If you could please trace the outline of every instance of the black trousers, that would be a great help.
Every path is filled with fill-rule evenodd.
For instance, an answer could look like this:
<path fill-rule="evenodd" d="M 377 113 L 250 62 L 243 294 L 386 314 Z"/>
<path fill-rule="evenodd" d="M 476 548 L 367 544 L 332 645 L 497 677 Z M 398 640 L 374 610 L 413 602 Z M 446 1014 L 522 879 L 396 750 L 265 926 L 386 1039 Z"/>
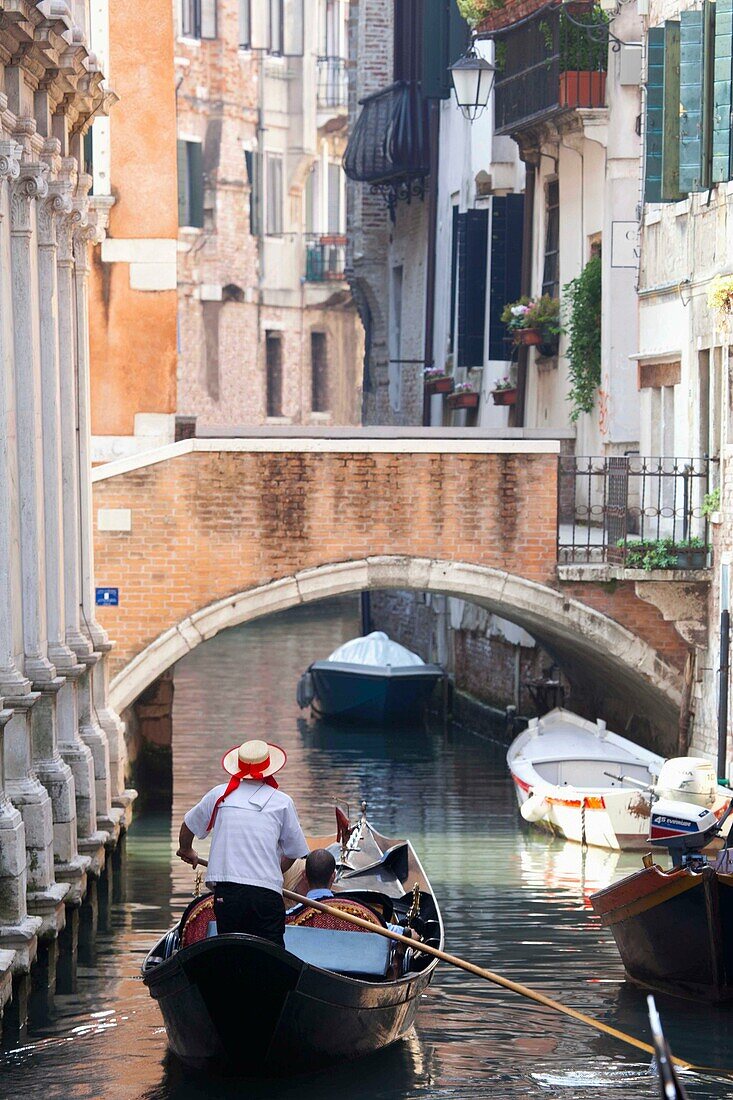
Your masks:
<path fill-rule="evenodd" d="M 214 907 L 218 934 L 241 933 L 257 936 L 268 940 L 280 946 L 284 946 L 285 912 L 282 896 L 277 892 L 260 887 L 235 883 L 225 882 L 217 884 L 214 894 Z"/>

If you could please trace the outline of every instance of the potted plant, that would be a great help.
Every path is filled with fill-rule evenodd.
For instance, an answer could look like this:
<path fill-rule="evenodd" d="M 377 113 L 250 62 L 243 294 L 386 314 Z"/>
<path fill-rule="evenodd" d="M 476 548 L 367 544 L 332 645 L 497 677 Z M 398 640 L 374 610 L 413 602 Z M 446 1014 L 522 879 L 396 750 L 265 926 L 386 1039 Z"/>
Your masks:
<path fill-rule="evenodd" d="M 507 375 L 496 382 L 492 391 L 492 397 L 495 405 L 504 406 L 515 405 L 517 400 L 517 388 Z"/>
<path fill-rule="evenodd" d="M 717 276 L 712 282 L 708 291 L 708 305 L 721 329 L 725 330 L 729 328 L 733 311 L 733 275 Z"/>
<path fill-rule="evenodd" d="M 479 393 L 469 382 L 462 382 L 455 385 L 453 392 L 448 396 L 447 401 L 449 405 L 452 409 L 466 409 L 478 407 L 479 397 Z"/>
<path fill-rule="evenodd" d="M 501 319 L 517 343 L 540 347 L 544 354 L 552 354 L 556 352 L 558 339 L 562 330 L 559 317 L 560 309 L 559 301 L 548 295 L 533 299 L 525 296 L 516 302 L 507 304 L 502 312 Z"/>
<path fill-rule="evenodd" d="M 453 391 L 454 383 L 453 377 L 444 369 L 436 366 L 433 366 L 424 368 L 424 377 L 426 388 L 429 394 L 449 394 Z"/>
<path fill-rule="evenodd" d="M 706 568 L 710 549 L 699 536 L 693 536 L 680 542 L 670 537 L 653 540 L 619 540 L 617 546 L 625 551 L 625 564 L 627 568 L 641 568 L 647 571 L 662 569 L 679 569 L 696 570 Z"/>

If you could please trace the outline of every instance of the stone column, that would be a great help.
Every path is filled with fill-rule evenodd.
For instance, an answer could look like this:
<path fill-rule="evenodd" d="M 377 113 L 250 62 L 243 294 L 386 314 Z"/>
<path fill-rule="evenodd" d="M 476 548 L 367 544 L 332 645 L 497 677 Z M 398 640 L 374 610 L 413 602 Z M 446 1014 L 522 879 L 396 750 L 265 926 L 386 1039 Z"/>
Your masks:
<path fill-rule="evenodd" d="M 44 757 L 51 759 L 55 736 L 56 695 L 63 684 L 47 654 L 45 594 L 45 538 L 42 487 L 43 433 L 40 408 L 40 312 L 37 237 L 37 204 L 48 196 L 47 166 L 30 163 L 21 166 L 19 177 L 11 186 L 11 268 L 15 389 L 17 428 L 18 485 L 23 634 L 25 672 L 34 685 L 35 704 L 43 700 L 35 715 L 14 700 L 15 713 L 9 725 L 6 752 L 8 794 L 21 811 L 25 827 L 29 863 L 28 892 L 29 908 L 43 918 L 42 932 L 55 934 L 64 922 L 63 900 L 69 887 L 55 882 L 53 817 L 50 797 L 34 770 L 34 741 Z"/>
<path fill-rule="evenodd" d="M 76 320 L 76 352 L 78 407 L 78 461 L 80 481 L 81 583 L 82 627 L 88 634 L 94 648 L 94 663 L 88 657 L 90 676 L 80 681 L 80 705 L 81 735 L 92 751 L 95 767 L 98 824 L 100 828 L 118 829 L 121 813 L 118 809 L 113 810 L 110 776 L 110 756 L 120 760 L 119 743 L 111 754 L 107 733 L 99 722 L 94 685 L 94 679 L 105 678 L 97 666 L 111 649 L 111 643 L 95 616 L 93 553 L 93 529 L 90 444 L 91 438 L 90 367 L 88 308 L 89 242 L 98 238 L 96 225 L 81 225 L 74 231 L 74 273 Z M 110 732 L 119 736 L 118 728 L 110 726 Z"/>
<path fill-rule="evenodd" d="M 58 716 L 58 736 L 61 755 L 71 768 L 75 782 L 79 850 L 93 858 L 93 870 L 99 870 L 104 858 L 105 833 L 97 830 L 97 808 L 94 761 L 90 749 L 80 736 L 79 685 L 89 674 L 87 661 L 93 658 L 92 646 L 87 635 L 82 632 L 80 622 L 81 613 L 80 480 L 77 429 L 76 356 L 73 233 L 85 220 L 84 206 L 76 204 L 72 212 L 59 218 L 57 225 L 57 267 L 61 457 L 63 496 L 62 512 L 64 557 L 63 568 L 65 635 L 66 642 L 77 656 L 79 673 L 73 672 L 74 691 L 60 695 Z M 73 183 L 76 161 L 69 159 L 64 163 Z"/>
<path fill-rule="evenodd" d="M 56 879 L 70 884 L 70 901 L 80 901 L 84 888 L 88 858 L 79 856 L 77 845 L 77 819 L 74 778 L 70 766 L 60 757 L 57 740 L 57 721 L 63 709 L 75 708 L 76 680 L 85 671 L 65 639 L 62 500 L 63 488 L 61 453 L 59 312 L 57 266 L 57 221 L 71 212 L 70 184 L 66 181 L 51 184 L 48 197 L 38 204 L 38 264 L 40 319 L 41 415 L 43 434 L 43 476 L 48 652 L 57 669 L 65 678 L 60 686 L 58 701 L 46 693 L 32 713 L 34 764 L 36 772 L 51 796 L 54 822 L 54 850 Z"/>

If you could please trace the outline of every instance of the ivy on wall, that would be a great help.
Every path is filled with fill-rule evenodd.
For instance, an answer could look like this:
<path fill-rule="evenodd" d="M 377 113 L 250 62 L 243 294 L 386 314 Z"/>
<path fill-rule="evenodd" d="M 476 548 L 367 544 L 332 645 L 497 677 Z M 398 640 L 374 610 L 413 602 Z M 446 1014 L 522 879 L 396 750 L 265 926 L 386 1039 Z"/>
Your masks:
<path fill-rule="evenodd" d="M 566 356 L 569 366 L 571 389 L 567 399 L 572 403 L 571 421 L 577 421 L 581 413 L 590 413 L 593 409 L 601 379 L 601 319 L 602 267 L 601 254 L 592 257 L 578 277 L 564 286 L 563 293 L 567 311 L 566 332 L 569 338 Z"/>

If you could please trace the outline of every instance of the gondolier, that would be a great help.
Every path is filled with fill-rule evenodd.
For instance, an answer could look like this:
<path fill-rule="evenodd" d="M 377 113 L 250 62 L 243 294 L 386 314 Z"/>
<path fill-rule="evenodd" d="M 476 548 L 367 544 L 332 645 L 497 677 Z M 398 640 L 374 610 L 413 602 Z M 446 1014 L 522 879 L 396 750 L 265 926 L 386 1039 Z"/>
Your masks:
<path fill-rule="evenodd" d="M 214 908 L 218 934 L 243 933 L 259 936 L 283 946 L 285 913 L 282 896 L 283 874 L 294 861 L 308 855 L 308 844 L 302 831 L 292 799 L 278 788 L 274 776 L 286 764 L 286 754 L 279 746 L 260 740 L 252 740 L 230 750 L 222 759 L 223 768 L 231 777 L 228 783 L 213 788 L 185 816 L 180 830 L 178 856 L 196 868 L 200 858 L 193 847 L 194 838 L 203 839 L 212 833 L 206 885 L 214 892 Z"/>

